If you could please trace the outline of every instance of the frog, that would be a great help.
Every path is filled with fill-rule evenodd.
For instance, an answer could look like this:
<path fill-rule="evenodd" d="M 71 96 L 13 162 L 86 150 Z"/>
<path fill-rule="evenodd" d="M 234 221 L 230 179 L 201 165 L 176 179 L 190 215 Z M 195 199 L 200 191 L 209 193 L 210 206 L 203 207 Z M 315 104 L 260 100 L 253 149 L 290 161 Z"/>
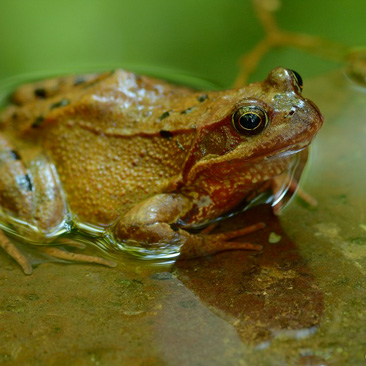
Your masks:
<path fill-rule="evenodd" d="M 303 81 L 298 73 L 282 66 L 273 69 L 263 81 L 250 83 L 244 87 L 226 90 L 202 91 L 120 69 L 103 73 L 58 77 L 19 86 L 12 96 L 11 102 L 0 114 L 0 247 L 18 263 L 26 274 L 31 274 L 33 269 L 27 257 L 14 242 L 19 240 L 47 255 L 68 261 L 97 263 L 112 267 L 117 264 L 108 258 L 81 254 L 76 250 L 82 245 L 66 235 L 74 228 L 104 238 L 112 251 L 128 251 L 147 258 L 190 258 L 213 254 L 225 250 L 262 250 L 261 244 L 243 242 L 239 238 L 264 227 L 265 222 L 222 233 L 212 233 L 211 227 L 246 202 L 250 202 L 267 189 L 276 179 L 292 169 L 299 154 L 306 151 L 323 123 L 323 117 L 317 106 L 310 100 L 302 96 Z"/>

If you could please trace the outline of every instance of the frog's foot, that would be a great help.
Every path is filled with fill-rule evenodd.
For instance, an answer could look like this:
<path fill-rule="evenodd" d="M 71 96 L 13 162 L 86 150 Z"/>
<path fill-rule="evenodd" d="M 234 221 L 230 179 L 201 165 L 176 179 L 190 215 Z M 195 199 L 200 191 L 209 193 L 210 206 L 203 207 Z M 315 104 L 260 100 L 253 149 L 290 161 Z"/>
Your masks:
<path fill-rule="evenodd" d="M 183 245 L 180 250 L 180 259 L 185 259 L 204 256 L 228 250 L 261 250 L 264 248 L 260 245 L 254 244 L 246 242 L 230 241 L 232 239 L 238 238 L 260 230 L 265 227 L 265 223 L 258 223 L 242 229 L 241 229 L 224 233 L 208 235 L 198 234 L 196 235 L 191 234 Z M 208 230 L 205 230 L 206 234 Z"/>
<path fill-rule="evenodd" d="M 35 246 L 39 252 L 46 254 L 51 257 L 69 261 L 74 262 L 92 263 L 104 265 L 110 267 L 116 267 L 117 264 L 113 261 L 102 258 L 70 252 L 55 247 L 45 246 Z M 32 267 L 30 263 L 26 257 L 7 237 L 1 229 L 0 231 L 0 247 L 9 255 L 20 265 L 22 269 L 25 274 L 32 274 Z M 60 244 L 81 249 L 85 248 L 85 245 L 68 239 L 63 239 L 58 243 Z"/>
<path fill-rule="evenodd" d="M 188 228 L 183 226 L 179 227 L 177 223 L 182 212 L 188 212 L 192 207 L 192 201 L 189 197 L 173 193 L 166 193 L 153 196 L 141 202 L 124 215 L 113 228 L 113 235 L 116 241 L 131 243 L 144 248 L 148 251 L 152 250 L 155 253 L 163 248 L 165 250 L 170 244 L 175 250 L 179 250 L 179 258 L 193 258 L 213 254 L 222 251 L 239 249 L 254 250 L 261 250 L 262 246 L 250 243 L 245 243 L 238 241 L 229 241 L 232 239 L 238 238 L 261 229 L 266 225 L 264 223 L 260 223 L 238 230 L 217 234 L 208 234 L 213 227 L 212 225 L 197 234 L 187 232 Z"/>
<path fill-rule="evenodd" d="M 1 229 L 0 230 L 0 247 L 9 255 L 20 265 L 23 270 L 24 274 L 31 274 L 32 272 L 32 268 L 28 260 L 16 246 L 9 240 Z"/>

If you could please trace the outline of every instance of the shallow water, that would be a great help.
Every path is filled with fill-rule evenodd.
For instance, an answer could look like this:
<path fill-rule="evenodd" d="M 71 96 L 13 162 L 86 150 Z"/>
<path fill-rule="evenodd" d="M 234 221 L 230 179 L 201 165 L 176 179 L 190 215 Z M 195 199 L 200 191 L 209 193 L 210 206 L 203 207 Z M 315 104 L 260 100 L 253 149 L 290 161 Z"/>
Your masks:
<path fill-rule="evenodd" d="M 307 208 L 299 199 L 293 200 L 278 219 L 267 206 L 259 206 L 222 224 L 216 230 L 225 230 L 265 220 L 268 225 L 264 230 L 248 236 L 248 241 L 264 244 L 264 251 L 259 253 L 239 251 L 226 252 L 210 257 L 160 265 L 125 257 L 115 269 L 90 265 L 42 264 L 29 276 L 25 276 L 10 258 L 0 251 L 0 364 L 17 365 L 282 365 L 363 365 L 366 351 L 366 216 L 366 194 L 365 143 L 366 95 L 343 76 L 340 71 L 305 83 L 305 95 L 316 101 L 326 118 L 325 124 L 313 146 L 311 160 L 301 186 L 320 202 L 316 209 Z"/>

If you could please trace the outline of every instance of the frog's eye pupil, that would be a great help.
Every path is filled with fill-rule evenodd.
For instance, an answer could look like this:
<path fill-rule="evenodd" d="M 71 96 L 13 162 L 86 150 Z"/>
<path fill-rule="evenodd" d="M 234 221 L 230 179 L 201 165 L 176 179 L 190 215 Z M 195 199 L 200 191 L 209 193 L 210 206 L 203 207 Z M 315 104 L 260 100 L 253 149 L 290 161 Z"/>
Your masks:
<path fill-rule="evenodd" d="M 302 78 L 299 73 L 298 73 L 294 70 L 289 70 L 292 74 L 301 92 L 303 89 L 303 82 Z"/>
<path fill-rule="evenodd" d="M 256 114 L 257 113 L 252 113 L 248 112 L 239 117 L 239 121 L 238 121 L 241 127 L 248 130 L 253 130 L 257 128 L 260 125 L 261 121 L 261 117 Z"/>
<path fill-rule="evenodd" d="M 233 125 L 237 132 L 243 135 L 253 135 L 258 134 L 266 127 L 268 120 L 267 113 L 263 109 L 256 106 L 245 106 L 241 107 L 234 112 L 232 116 L 232 121 Z"/>

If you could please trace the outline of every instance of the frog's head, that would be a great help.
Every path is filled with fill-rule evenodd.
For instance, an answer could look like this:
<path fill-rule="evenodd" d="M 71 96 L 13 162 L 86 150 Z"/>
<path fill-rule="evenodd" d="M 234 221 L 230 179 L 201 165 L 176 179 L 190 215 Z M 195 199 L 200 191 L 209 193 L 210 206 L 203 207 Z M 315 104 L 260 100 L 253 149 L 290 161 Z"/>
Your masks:
<path fill-rule="evenodd" d="M 211 103 L 207 105 L 201 120 L 197 122 L 197 134 L 189 156 L 183 170 L 183 179 L 186 183 L 190 184 L 203 175 L 214 177 L 218 179 L 227 179 L 232 175 L 238 178 L 254 166 L 262 164 L 261 169 L 271 168 L 271 172 L 263 172 L 263 177 L 258 180 L 268 180 L 268 175 L 272 176 L 281 173 L 285 170 L 292 155 L 306 148 L 310 143 L 323 123 L 323 117 L 315 104 L 301 95 L 302 89 L 302 81 L 300 75 L 294 71 L 279 67 L 271 71 L 265 81 L 251 84 L 241 89 L 214 94 Z"/>

